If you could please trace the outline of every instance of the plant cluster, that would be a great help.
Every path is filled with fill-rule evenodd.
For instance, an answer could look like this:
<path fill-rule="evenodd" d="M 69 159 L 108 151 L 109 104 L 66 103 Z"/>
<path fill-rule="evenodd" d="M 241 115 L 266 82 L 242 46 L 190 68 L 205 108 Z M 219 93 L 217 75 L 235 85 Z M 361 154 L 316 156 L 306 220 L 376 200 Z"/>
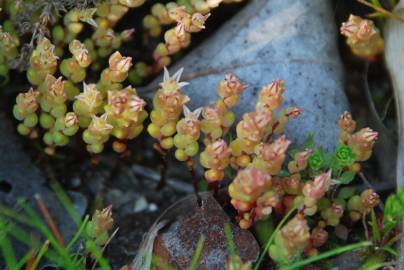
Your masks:
<path fill-rule="evenodd" d="M 100 153 L 111 136 L 116 138 L 112 145 L 115 151 L 121 153 L 125 151 L 127 141 L 136 137 L 143 129 L 142 123 L 148 115 L 143 108 L 146 103 L 137 96 L 136 90 L 130 86 L 126 87 L 122 85 L 126 78 L 133 82 L 139 82 L 139 78 L 146 76 L 158 71 L 171 62 L 170 57 L 190 44 L 191 33 L 199 32 L 205 28 L 204 24 L 209 15 L 209 11 L 217 7 L 222 3 L 241 2 L 237 0 L 212 0 L 170 2 L 165 5 L 157 3 L 152 8 L 152 15 L 164 21 L 167 25 L 172 24 L 177 25 L 165 32 L 163 42 L 158 44 L 153 54 L 155 62 L 150 64 L 139 62 L 133 67 L 130 57 L 123 57 L 116 50 L 132 38 L 133 28 L 117 33 L 114 29 L 118 23 L 131 8 L 136 8 L 144 4 L 145 0 L 120 0 L 94 1 L 74 4 L 42 1 L 37 7 L 33 1 L 19 1 L 18 5 L 14 5 L 14 1 L 8 0 L 0 3 L 4 11 L 5 20 L 0 31 L 0 72 L 5 83 L 8 79 L 8 66 L 12 66 L 10 61 L 24 57 L 25 39 L 24 34 L 28 31 L 22 31 L 20 22 L 27 12 L 33 17 L 25 23 L 39 22 L 30 26 L 32 37 L 28 46 L 30 50 L 28 54 L 27 77 L 33 87 L 26 92 L 18 95 L 14 109 L 14 116 L 21 122 L 18 126 L 18 133 L 34 138 L 41 136 L 46 145 L 45 153 L 54 154 L 56 146 L 66 146 L 72 137 L 82 130 L 82 137 L 90 153 Z M 102 67 L 104 58 L 109 57 L 109 66 L 100 72 L 98 83 L 84 83 L 97 77 L 94 73 Z M 168 122 L 163 133 L 169 134 L 176 131 L 176 127 L 172 125 L 175 121 Z M 169 135 L 163 135 L 168 138 L 160 144 L 169 149 L 174 141 Z M 188 154 L 197 153 L 196 143 L 187 149 Z M 185 147 L 177 151 L 184 160 Z M 88 32 L 92 34 L 81 42 L 83 34 Z M 153 112 L 152 121 L 156 118 Z"/>
<path fill-rule="evenodd" d="M 281 109 L 285 85 L 283 81 L 276 80 L 261 89 L 254 112 L 246 113 L 236 126 L 236 137 L 227 142 L 225 136 L 235 121 L 234 114 L 229 110 L 236 105 L 241 93 L 247 88 L 236 76 L 228 74 L 218 85 L 217 90 L 219 99 L 211 105 L 197 109 L 193 112 L 185 106 L 189 99 L 180 89 L 188 83 L 180 82 L 181 70 L 171 77 L 166 71 L 164 80 L 153 101 L 152 121 L 148 129 L 150 134 L 157 139 L 159 147 L 167 154 L 170 148 L 176 147 L 175 155 L 178 160 L 188 162 L 198 153 L 201 136 L 204 147 L 200 154 L 200 163 L 205 169 L 205 179 L 210 183 L 218 183 L 225 179 L 224 169 L 235 170 L 236 174 L 228 188 L 232 204 L 238 212 L 238 221 L 241 228 L 248 229 L 257 221 L 277 216 L 281 217 L 292 209 L 298 209 L 298 213 L 277 233 L 269 250 L 272 259 L 281 264 L 287 264 L 304 254 L 308 256 L 315 256 L 328 239 L 328 228 L 335 228 L 347 219 L 351 223 L 365 220 L 379 203 L 379 196 L 371 189 L 366 190 L 356 196 L 354 188 L 346 187 L 360 170 L 360 163 L 369 159 L 378 134 L 369 128 L 357 130 L 356 123 L 348 112 L 344 112 L 337 123 L 340 131 L 338 144 L 334 152 L 326 153 L 320 148 L 315 147 L 311 136 L 299 149 L 289 149 L 291 142 L 282 134 L 289 119 L 297 117 L 302 111 L 296 107 Z M 181 118 L 181 107 L 184 107 L 184 117 Z M 202 120 L 197 119 L 202 111 Z"/>
<path fill-rule="evenodd" d="M 13 112 L 15 117 L 22 122 L 17 126 L 20 134 L 32 137 L 38 136 L 37 124 L 43 129 L 43 141 L 47 146 L 46 153 L 53 154 L 56 146 L 63 146 L 69 143 L 69 138 L 75 135 L 79 130 L 83 129 L 82 138 L 87 145 L 87 150 L 92 153 L 101 153 L 105 144 L 111 136 L 115 138 L 113 149 L 120 153 L 125 151 L 127 140 L 132 139 L 139 135 L 143 128 L 143 122 L 148 116 L 144 109 L 145 103 L 137 94 L 136 89 L 129 85 L 125 87 L 121 84 L 127 78 L 129 69 L 132 65 L 130 57 L 124 57 L 117 51 L 109 57 L 109 66 L 101 72 L 100 80 L 95 84 L 87 84 L 83 81 L 86 77 L 86 70 L 93 60 L 86 46 L 77 40 L 73 40 L 69 46 L 72 57 L 65 59 L 58 66 L 58 58 L 54 52 L 55 47 L 44 37 L 33 52 L 31 58 L 27 76 L 29 80 L 37 89 L 31 88 L 27 93 L 20 93 L 17 97 Z M 58 67 L 62 75 L 58 78 L 54 77 Z M 77 87 L 77 83 L 83 83 L 83 92 Z"/>
<path fill-rule="evenodd" d="M 347 38 L 346 41 L 347 44 L 355 55 L 362 58 L 370 58 L 375 56 L 383 52 L 384 48 L 384 42 L 381 36 L 379 31 L 371 20 L 361 18 L 360 16 L 350 15 L 348 21 L 343 23 L 340 29 L 341 34 Z"/>
<path fill-rule="evenodd" d="M 368 160 L 378 133 L 366 128 L 355 132 L 356 124 L 346 111 L 341 117 L 338 124 L 340 131 L 339 144 L 334 153 L 324 153 L 321 148 L 315 148 L 310 139 L 305 143 L 301 149 L 293 149 L 287 152 L 290 142 L 283 136 L 276 139 L 271 143 L 262 143 L 256 146 L 252 162 L 245 168 L 239 170 L 236 177 L 229 187 L 229 193 L 232 199 L 231 203 L 239 212 L 239 223 L 242 228 L 248 228 L 255 222 L 269 217 L 273 214 L 281 216 L 292 209 L 298 209 L 298 213 L 275 235 L 274 242 L 269 248 L 269 252 L 272 259 L 281 264 L 289 264 L 304 253 L 309 256 L 317 254 L 318 248 L 325 244 L 328 237 L 327 227 L 335 227 L 340 224 L 344 215 L 349 216 L 352 222 L 360 220 L 366 216 L 379 202 L 379 197 L 373 190 L 364 190 L 360 196 L 355 196 L 352 189 L 339 187 L 350 183 L 361 166 L 357 162 Z M 290 162 L 286 158 L 288 153 L 290 157 Z M 315 225 L 310 230 L 309 224 Z"/>
<path fill-rule="evenodd" d="M 120 49 L 123 43 L 131 40 L 134 32 L 134 28 L 121 31 L 116 31 L 117 25 L 130 10 L 140 7 L 144 4 L 146 0 L 69 1 L 25 0 L 18 1 L 6 0 L 0 2 L 0 6 L 3 12 L 2 17 L 4 21 L 0 33 L 0 73 L 3 85 L 8 79 L 9 68 L 26 69 L 28 60 L 35 46 L 35 41 L 39 41 L 46 37 L 55 45 L 54 54 L 62 58 L 72 41 L 79 40 L 85 45 L 92 59 L 90 71 L 99 71 L 104 63 L 104 59 L 111 55 L 114 51 Z M 162 39 L 152 51 L 152 62 L 139 62 L 131 69 L 129 78 L 131 83 L 138 84 L 145 78 L 157 73 L 165 66 L 169 65 L 172 61 L 171 57 L 191 44 L 191 34 L 202 31 L 205 27 L 205 22 L 210 15 L 210 11 L 216 8 L 222 3 L 229 3 L 240 2 L 243 0 L 179 0 L 165 4 L 159 3 L 154 4 L 151 9 L 151 14 L 146 15 L 143 20 L 143 27 L 152 39 Z M 144 42 L 147 47 L 150 39 L 145 37 Z M 27 42 L 27 34 L 32 36 Z"/>

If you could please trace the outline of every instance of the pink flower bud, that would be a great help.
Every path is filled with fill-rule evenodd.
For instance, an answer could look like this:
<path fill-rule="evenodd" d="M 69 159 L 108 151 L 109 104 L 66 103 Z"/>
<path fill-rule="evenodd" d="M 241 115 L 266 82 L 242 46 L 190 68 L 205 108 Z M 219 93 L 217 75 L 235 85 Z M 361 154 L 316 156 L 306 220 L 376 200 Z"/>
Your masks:
<path fill-rule="evenodd" d="M 70 112 L 66 114 L 65 119 L 65 126 L 68 128 L 73 126 L 77 124 L 78 124 L 78 120 L 77 116 L 74 112 Z"/>
<path fill-rule="evenodd" d="M 300 192 L 302 183 L 301 182 L 301 178 L 299 174 L 294 174 L 289 177 L 285 179 L 282 180 L 284 181 L 281 181 L 283 189 L 286 193 L 291 194 L 297 195 Z"/>
<path fill-rule="evenodd" d="M 305 151 L 299 152 L 294 156 L 294 160 L 290 162 L 289 161 L 288 168 L 291 173 L 296 173 L 305 169 L 307 169 L 306 168 L 308 164 L 308 160 L 311 155 L 313 151 L 310 149 L 306 149 Z"/>
<path fill-rule="evenodd" d="M 272 174 L 277 174 L 281 168 L 285 158 L 287 148 L 288 148 L 291 142 L 283 135 L 276 140 L 271 144 L 266 144 L 262 143 L 257 146 L 255 152 L 258 158 L 263 160 L 266 164 L 266 171 Z"/>
<path fill-rule="evenodd" d="M 254 142 L 259 142 L 264 135 L 265 129 L 269 124 L 272 119 L 271 115 L 272 116 L 270 112 L 251 112 L 243 115 L 243 119 L 239 123 L 237 126 L 237 134 L 239 138 L 247 139 Z"/>
<path fill-rule="evenodd" d="M 178 132 L 181 134 L 189 136 L 194 140 L 198 139 L 200 134 L 201 124 L 198 118 L 199 118 L 200 114 L 201 114 L 202 108 L 197 108 L 194 112 L 190 111 L 188 107 L 184 105 L 184 115 L 185 117 L 178 122 L 177 127 Z"/>
<path fill-rule="evenodd" d="M 199 13 L 194 13 L 192 16 L 191 20 L 192 22 L 188 30 L 188 32 L 198 32 L 203 29 L 205 29 L 205 24 L 206 20 L 210 17 L 211 14 L 209 13 L 205 15 L 203 15 Z"/>
<path fill-rule="evenodd" d="M 90 112 L 94 111 L 97 107 L 101 105 L 103 101 L 101 93 L 98 91 L 95 84 L 89 84 L 83 83 L 83 92 L 76 96 L 76 99 L 84 103 L 87 107 Z"/>
<path fill-rule="evenodd" d="M 104 113 L 104 114 L 98 117 L 99 116 L 94 115 L 92 116 L 92 120 L 88 128 L 88 129 L 92 134 L 96 135 L 100 135 L 102 136 L 110 134 L 110 133 L 112 130 L 113 126 L 108 123 L 107 118 L 107 114 Z"/>
<path fill-rule="evenodd" d="M 117 115 L 122 113 L 123 112 L 128 101 L 128 97 L 127 93 L 120 91 L 108 91 L 108 105 L 110 105 L 112 109 L 113 110 L 108 110 L 108 113 Z"/>
<path fill-rule="evenodd" d="M 372 37 L 373 36 L 377 34 L 375 27 L 372 21 L 368 20 L 362 20 L 359 25 L 359 28 L 357 32 L 357 36 L 359 40 L 365 41 L 371 39 Z"/>
<path fill-rule="evenodd" d="M 263 171 L 253 167 L 246 167 L 248 168 L 239 171 L 236 177 L 233 181 L 229 187 L 229 193 L 232 198 L 232 204 L 234 205 L 233 200 L 238 201 L 249 203 L 254 203 L 262 194 L 266 192 L 270 185 L 271 176 Z"/>
<path fill-rule="evenodd" d="M 366 58 L 371 57 L 383 51 L 384 47 L 384 42 L 381 37 L 379 32 L 371 20 L 363 19 L 361 17 L 350 15 L 349 20 L 341 25 L 341 33 L 347 37 L 347 43 L 351 49 L 354 54 L 360 57 Z"/>
<path fill-rule="evenodd" d="M 378 136 L 378 133 L 369 128 L 363 128 L 355 133 L 349 138 L 348 143 L 348 144 L 352 149 L 356 156 L 356 160 L 359 161 L 363 161 L 367 160 L 370 156 L 375 142 Z"/>
<path fill-rule="evenodd" d="M 118 51 L 116 52 L 110 56 L 109 61 L 109 68 L 113 71 L 124 73 L 128 72 L 130 68 L 132 65 L 132 58 L 130 57 L 123 57 Z"/>
<path fill-rule="evenodd" d="M 211 144 L 207 145 L 206 150 L 208 154 L 218 160 L 226 160 L 230 157 L 231 153 L 231 151 L 228 146 L 226 142 L 222 139 L 218 139 L 220 140 L 217 140 Z"/>
<path fill-rule="evenodd" d="M 267 192 L 266 192 L 258 198 L 256 202 L 256 206 L 254 210 L 255 216 L 255 220 L 259 220 L 269 216 L 272 212 L 272 210 L 280 201 L 279 195 L 275 192 L 275 191 L 271 190 Z"/>
<path fill-rule="evenodd" d="M 95 223 L 98 230 L 103 231 L 109 230 L 112 228 L 114 220 L 113 221 L 112 214 L 112 205 L 109 206 L 101 210 L 96 210 L 92 217 L 91 222 L 93 222 Z"/>
<path fill-rule="evenodd" d="M 43 39 L 39 40 L 36 49 L 32 52 L 31 59 L 31 63 L 34 68 L 43 69 L 52 69 L 52 74 L 54 69 L 57 67 L 57 63 L 58 57 L 54 54 L 54 50 L 55 46 L 46 38 L 41 38 Z"/>
<path fill-rule="evenodd" d="M 341 34 L 344 35 L 349 38 L 355 36 L 359 28 L 359 23 L 360 25 L 361 18 L 357 16 L 355 16 L 351 14 L 347 22 L 343 22 L 341 27 L 340 30 Z"/>
<path fill-rule="evenodd" d="M 122 31 L 120 35 L 121 37 L 124 41 L 128 41 L 132 39 L 133 35 L 133 33 L 136 31 L 134 30 L 136 29 L 132 28 L 130 29 L 129 29 Z"/>
<path fill-rule="evenodd" d="M 143 110 L 146 105 L 146 102 L 142 99 L 136 95 L 132 95 L 129 101 L 129 109 L 134 112 L 139 112 Z"/>
<path fill-rule="evenodd" d="M 370 212 L 372 208 L 376 207 L 379 204 L 380 200 L 379 195 L 371 189 L 367 189 L 361 193 L 361 201 L 364 207 L 367 212 Z"/>
<path fill-rule="evenodd" d="M 21 93 L 17 96 L 16 101 L 17 104 L 20 110 L 26 115 L 35 112 L 38 108 L 38 103 L 39 91 L 35 91 L 32 87 L 25 93 Z"/>
<path fill-rule="evenodd" d="M 177 6 L 179 7 L 170 8 L 168 11 L 169 17 L 173 20 L 177 22 L 181 22 L 183 19 L 189 15 L 186 11 L 186 10 L 185 6 Z"/>
<path fill-rule="evenodd" d="M 216 121 L 214 120 L 220 121 L 221 116 L 222 116 L 220 111 L 219 108 L 218 108 L 214 106 L 207 106 L 203 108 L 202 115 L 203 118 L 209 121 Z"/>
<path fill-rule="evenodd" d="M 311 233 L 311 238 L 312 246 L 318 248 L 316 247 L 320 247 L 325 244 L 328 238 L 328 232 L 322 228 L 317 226 L 317 227 L 314 228 Z"/>
<path fill-rule="evenodd" d="M 240 79 L 233 74 L 226 74 L 224 80 L 223 80 L 219 83 L 217 91 L 219 96 L 221 97 L 226 105 L 226 106 L 231 107 L 235 106 L 238 101 L 240 95 L 248 86 L 247 84 L 243 84 Z"/>
<path fill-rule="evenodd" d="M 305 197 L 311 198 L 314 199 L 318 199 L 324 196 L 325 193 L 329 188 L 331 184 L 331 170 L 330 170 L 326 173 L 324 173 L 319 175 L 315 177 L 314 181 L 310 181 L 305 184 L 302 191 Z"/>
<path fill-rule="evenodd" d="M 282 228 L 280 232 L 281 236 L 285 241 L 283 242 L 286 248 L 291 254 L 298 249 L 302 249 L 309 244 L 310 236 L 309 227 L 306 220 L 300 215 L 297 215 L 292 219 Z"/>
<path fill-rule="evenodd" d="M 347 131 L 345 132 L 352 133 L 356 128 L 356 121 L 353 120 L 351 115 L 349 112 L 345 111 L 341 116 L 338 122 L 338 127 L 342 130 Z"/>
<path fill-rule="evenodd" d="M 73 40 L 69 45 L 69 49 L 72 54 L 81 67 L 88 67 L 91 63 L 91 57 L 89 53 L 84 44 L 77 40 Z"/>
<path fill-rule="evenodd" d="M 334 217 L 341 218 L 344 212 L 344 207 L 341 205 L 334 203 L 333 203 L 331 207 L 331 210 L 334 215 Z"/>
<path fill-rule="evenodd" d="M 257 103 L 256 108 L 257 111 L 266 110 L 274 110 L 278 108 L 282 102 L 283 100 L 283 94 L 285 90 L 284 81 L 282 80 L 274 80 L 268 85 L 263 87 L 260 92 L 259 99 Z"/>

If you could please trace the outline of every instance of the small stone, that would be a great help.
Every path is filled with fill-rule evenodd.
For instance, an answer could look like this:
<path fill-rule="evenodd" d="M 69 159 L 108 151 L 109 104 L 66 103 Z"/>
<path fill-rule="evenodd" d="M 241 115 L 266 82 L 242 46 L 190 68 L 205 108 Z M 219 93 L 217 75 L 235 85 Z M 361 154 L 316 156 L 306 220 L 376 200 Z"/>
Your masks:
<path fill-rule="evenodd" d="M 201 255 L 197 269 L 201 270 L 206 269 L 224 269 L 229 253 L 227 247 L 227 241 L 224 232 L 224 225 L 230 222 L 234 237 L 237 253 L 243 261 L 255 261 L 259 255 L 260 249 L 258 244 L 253 235 L 247 230 L 243 230 L 231 223 L 229 218 L 219 204 L 210 193 L 201 193 L 201 208 L 197 205 L 194 194 L 189 196 L 192 200 L 182 201 L 180 209 L 185 210 L 177 213 L 177 209 L 171 208 L 176 213 L 176 217 L 172 223 L 167 228 L 160 231 L 154 243 L 154 253 L 171 265 L 176 269 L 187 269 L 194 253 L 198 240 L 201 235 L 205 235 L 205 240 Z"/>
<path fill-rule="evenodd" d="M 142 196 L 138 198 L 135 203 L 134 210 L 133 209 L 134 213 L 136 213 L 141 212 L 147 209 L 148 207 L 148 203 L 145 197 L 143 196 Z"/>
<path fill-rule="evenodd" d="M 158 206 L 154 203 L 150 203 L 148 209 L 148 211 L 153 212 L 157 211 L 158 210 Z"/>

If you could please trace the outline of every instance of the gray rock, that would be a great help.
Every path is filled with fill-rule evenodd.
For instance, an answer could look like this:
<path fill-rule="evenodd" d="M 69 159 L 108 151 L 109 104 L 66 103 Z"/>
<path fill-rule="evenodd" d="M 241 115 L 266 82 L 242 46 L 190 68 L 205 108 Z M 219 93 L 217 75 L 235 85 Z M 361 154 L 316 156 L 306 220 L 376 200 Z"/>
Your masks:
<path fill-rule="evenodd" d="M 336 46 L 336 29 L 330 1 L 318 0 L 251 0 L 247 6 L 222 27 L 216 31 L 214 35 L 171 68 L 171 73 L 181 67 L 185 68 L 183 80 L 192 83 L 183 90 L 192 98 L 191 107 L 195 108 L 209 103 L 216 99 L 216 85 L 223 78 L 225 73 L 231 72 L 237 75 L 244 81 L 254 86 L 245 91 L 236 110 L 239 118 L 245 112 L 253 110 L 257 94 L 261 87 L 269 83 L 274 79 L 282 79 L 286 81 L 285 105 L 292 105 L 301 107 L 304 111 L 299 119 L 291 121 L 286 130 L 287 136 L 297 143 L 302 143 L 309 132 L 315 133 L 315 141 L 328 149 L 333 148 L 336 143 L 338 134 L 336 126 L 336 122 L 341 113 L 348 108 L 346 97 L 343 91 L 344 81 L 343 70 Z M 161 76 L 147 88 L 151 90 L 161 80 Z"/>
<path fill-rule="evenodd" d="M 24 151 L 16 138 L 14 132 L 15 128 L 3 113 L 0 113 L 0 203 L 10 208 L 15 206 L 19 198 L 27 199 L 30 205 L 36 209 L 39 216 L 43 215 L 37 210 L 34 198 L 34 194 L 40 194 L 51 215 L 58 227 L 63 237 L 66 242 L 70 239 L 76 231 L 77 227 L 64 208 L 60 203 L 55 195 L 49 188 L 45 186 L 45 177 L 33 163 Z M 87 205 L 87 200 L 83 195 L 76 193 L 69 193 L 75 207 L 79 214 L 83 215 Z M 17 246 L 17 253 L 23 255 L 25 247 Z M 0 264 L 1 269 L 2 263 Z"/>

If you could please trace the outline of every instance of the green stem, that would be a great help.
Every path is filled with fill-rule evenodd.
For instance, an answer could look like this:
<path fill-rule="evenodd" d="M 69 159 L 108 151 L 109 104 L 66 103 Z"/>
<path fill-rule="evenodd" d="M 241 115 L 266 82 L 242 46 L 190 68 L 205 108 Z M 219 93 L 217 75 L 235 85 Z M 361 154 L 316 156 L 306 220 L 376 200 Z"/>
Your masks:
<path fill-rule="evenodd" d="M 292 214 L 292 213 L 298 208 L 295 206 L 285 215 L 281 221 L 277 226 L 275 230 L 271 235 L 267 242 L 265 247 L 260 256 L 254 268 L 254 270 L 258 270 L 264 258 L 267 253 L 269 248 L 273 241 L 276 234 L 286 222 Z"/>
<path fill-rule="evenodd" d="M 288 270 L 297 269 L 301 267 L 321 260 L 337 255 L 350 251 L 363 248 L 368 247 L 372 245 L 372 242 L 368 241 L 364 241 L 357 243 L 348 245 L 325 252 L 318 255 L 300 261 L 288 266 L 282 267 L 281 270 Z"/>

